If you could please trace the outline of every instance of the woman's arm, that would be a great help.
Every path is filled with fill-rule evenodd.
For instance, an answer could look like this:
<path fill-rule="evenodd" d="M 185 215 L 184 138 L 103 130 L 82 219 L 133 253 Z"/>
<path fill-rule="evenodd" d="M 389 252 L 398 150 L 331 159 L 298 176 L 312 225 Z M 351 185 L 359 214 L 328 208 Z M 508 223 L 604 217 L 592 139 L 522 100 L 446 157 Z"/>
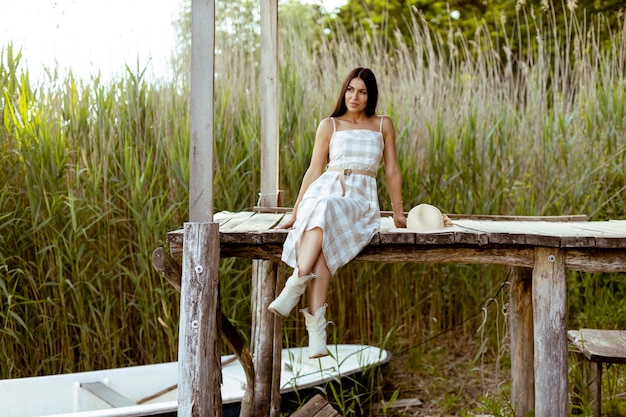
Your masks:
<path fill-rule="evenodd" d="M 383 153 L 385 173 L 393 211 L 394 226 L 401 228 L 406 227 L 406 218 L 403 211 L 402 190 L 402 178 L 397 156 L 395 140 L 395 129 L 390 118 L 383 116 L 383 131 L 384 149 Z"/>
<path fill-rule="evenodd" d="M 316 136 L 310 164 L 303 178 L 301 186 L 293 211 L 291 218 L 285 223 L 281 224 L 278 228 L 282 229 L 292 227 L 297 217 L 297 209 L 299 204 L 310 185 L 319 177 L 322 175 L 324 168 L 328 161 L 329 155 L 329 147 L 330 139 L 334 130 L 332 122 L 329 117 L 320 122 L 316 132 Z"/>

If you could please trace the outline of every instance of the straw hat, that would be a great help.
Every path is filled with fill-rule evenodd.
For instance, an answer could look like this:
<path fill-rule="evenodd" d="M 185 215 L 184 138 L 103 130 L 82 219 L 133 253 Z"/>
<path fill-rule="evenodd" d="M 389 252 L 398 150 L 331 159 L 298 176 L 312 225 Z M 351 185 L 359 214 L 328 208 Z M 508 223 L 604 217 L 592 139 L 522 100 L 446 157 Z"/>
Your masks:
<path fill-rule="evenodd" d="M 411 209 L 408 214 L 406 228 L 409 230 L 419 232 L 424 232 L 439 231 L 445 228 L 444 216 L 438 208 L 429 204 L 419 204 Z"/>

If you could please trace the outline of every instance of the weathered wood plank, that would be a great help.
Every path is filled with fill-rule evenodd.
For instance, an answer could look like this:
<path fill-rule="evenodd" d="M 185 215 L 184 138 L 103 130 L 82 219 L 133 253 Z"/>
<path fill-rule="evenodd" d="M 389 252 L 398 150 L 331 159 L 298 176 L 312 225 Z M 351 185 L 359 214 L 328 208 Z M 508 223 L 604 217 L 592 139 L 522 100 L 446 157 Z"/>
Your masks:
<path fill-rule="evenodd" d="M 560 222 L 583 221 L 588 220 L 588 216 L 584 214 L 574 215 L 536 216 L 504 215 L 465 214 L 445 213 L 452 220 L 458 219 L 475 220 L 510 221 L 539 221 Z M 293 207 L 263 207 L 255 206 L 253 210 L 261 212 L 282 213 L 289 213 L 293 212 Z M 389 217 L 393 216 L 393 211 L 380 210 L 381 217 Z M 394 226 L 389 227 L 393 228 Z"/>
<path fill-rule="evenodd" d="M 604 330 L 583 328 L 579 330 L 568 330 L 568 338 L 585 357 L 590 361 L 596 362 L 617 363 L 626 363 L 626 330 Z"/>
<path fill-rule="evenodd" d="M 452 220 L 461 220 L 465 219 L 470 220 L 481 220 L 504 221 L 533 221 L 556 222 L 586 221 L 589 217 L 583 214 L 577 215 L 566 215 L 544 216 L 529 216 L 507 215 L 493 215 L 471 214 L 453 214 L 447 213 L 447 216 Z"/>
<path fill-rule="evenodd" d="M 267 213 L 255 213 L 254 215 L 249 217 L 244 221 L 236 226 L 228 229 L 221 229 L 222 232 L 240 233 L 241 232 L 255 232 L 266 231 L 273 228 L 279 224 L 283 218 L 283 214 Z"/>
<path fill-rule="evenodd" d="M 568 339 L 576 347 L 581 358 L 579 362 L 583 367 L 584 384 L 588 387 L 589 393 L 589 405 L 594 417 L 600 417 L 602 414 L 602 398 L 601 391 L 602 381 L 603 363 L 626 363 L 626 331 L 618 330 L 581 329 L 568 331 Z"/>
<path fill-rule="evenodd" d="M 81 383 L 80 387 L 88 391 L 108 404 L 113 407 L 126 407 L 130 406 L 137 405 L 137 403 L 131 400 L 117 391 L 106 385 L 101 382 L 94 382 L 90 383 Z"/>
<path fill-rule="evenodd" d="M 534 344 L 535 404 L 535 417 L 567 417 L 569 413 L 568 401 L 567 356 L 568 351 L 566 319 L 567 315 L 567 291 L 564 250 L 556 248 L 536 247 L 535 252 L 535 263 L 532 275 L 532 288 Z"/>
<path fill-rule="evenodd" d="M 331 417 L 340 416 L 340 414 L 330 406 L 326 400 L 319 394 L 317 394 L 310 400 L 302 406 L 299 410 L 292 414 L 292 417 Z"/>
<path fill-rule="evenodd" d="M 257 213 L 249 211 L 242 211 L 244 212 L 239 212 L 232 216 L 226 221 L 220 224 L 220 232 L 227 232 L 237 227 L 241 224 L 247 221 Z"/>
<path fill-rule="evenodd" d="M 579 223 L 549 222 L 525 222 L 523 223 L 519 223 L 520 227 L 528 230 L 528 232 L 538 235 L 548 235 L 559 238 L 561 247 L 595 247 L 595 237 L 591 234 L 576 226 Z"/>
<path fill-rule="evenodd" d="M 493 264 L 530 267 L 534 264 L 534 252 L 532 247 L 506 246 L 483 248 L 464 247 L 454 246 L 444 247 L 414 246 L 397 245 L 384 247 L 369 245 L 352 261 L 357 262 L 373 262 L 394 263 L 401 262 L 424 263 L 453 263 L 476 264 Z M 282 244 L 265 244 L 261 245 L 222 245 L 221 252 L 223 257 L 236 257 L 252 259 L 265 259 L 279 261 L 282 253 Z"/>
<path fill-rule="evenodd" d="M 353 260 L 357 262 L 385 262 L 389 263 L 402 262 L 427 263 L 452 263 L 475 264 L 496 264 L 518 266 L 532 267 L 534 260 L 534 252 L 532 247 L 506 246 L 475 247 L 455 245 L 444 246 L 446 247 L 425 245 L 408 247 L 404 245 L 390 245 L 383 248 L 379 248 L 368 246 Z"/>
<path fill-rule="evenodd" d="M 579 248 L 575 249 L 567 249 L 566 262 L 566 269 L 587 272 L 622 272 L 626 271 L 626 253 L 623 249 L 607 248 L 598 248 L 582 249 Z"/>
<path fill-rule="evenodd" d="M 474 220 L 458 220 L 453 222 L 465 228 L 483 232 L 489 234 L 489 243 L 506 244 L 535 245 L 554 247 L 560 247 L 561 241 L 559 236 L 555 236 L 545 233 L 531 231 L 530 226 L 532 224 L 536 226 L 537 222 L 521 222 L 505 221 L 501 222 Z"/>
<path fill-rule="evenodd" d="M 184 229 L 181 228 L 167 233 L 168 241 L 170 244 L 174 243 L 178 243 L 182 246 L 184 235 Z M 239 213 L 234 212 L 230 212 L 222 211 L 214 214 L 214 221 L 221 225 L 227 222 Z"/>
<path fill-rule="evenodd" d="M 381 245 L 368 245 L 353 261 L 358 262 L 372 262 L 395 263 L 399 262 L 434 263 L 494 264 L 527 267 L 532 267 L 534 263 L 534 253 L 531 246 L 508 246 L 492 245 L 481 247 L 454 245 L 446 247 L 435 247 L 398 244 Z M 566 269 L 587 272 L 626 272 L 626 253 L 620 249 L 601 249 L 597 248 L 584 250 L 578 249 L 566 249 Z M 282 253 L 282 241 L 278 238 L 277 241 L 260 244 L 238 245 L 223 244 L 221 253 L 223 257 L 238 257 L 252 259 L 265 259 L 279 261 Z"/>

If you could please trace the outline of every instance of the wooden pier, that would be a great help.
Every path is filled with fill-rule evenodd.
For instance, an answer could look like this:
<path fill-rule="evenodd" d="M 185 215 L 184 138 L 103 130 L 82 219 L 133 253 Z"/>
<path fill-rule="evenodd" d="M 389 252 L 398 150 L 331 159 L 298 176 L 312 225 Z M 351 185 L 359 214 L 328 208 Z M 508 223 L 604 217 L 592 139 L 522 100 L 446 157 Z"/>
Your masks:
<path fill-rule="evenodd" d="M 380 231 L 354 261 L 359 262 L 388 262 L 498 264 L 512 267 L 510 328 L 511 332 L 512 378 L 512 400 L 518 416 L 522 416 L 534 409 L 537 417 L 568 416 L 567 356 L 568 352 L 567 326 L 566 271 L 571 270 L 594 272 L 626 272 L 626 221 L 618 220 L 589 222 L 583 220 L 585 216 L 527 217 L 486 216 L 467 218 L 460 216 L 450 216 L 454 225 L 439 233 L 419 233 L 394 230 L 391 218 L 383 216 Z M 276 213 L 251 211 L 238 213 L 224 212 L 216 213 L 213 220 L 219 224 L 220 256 L 263 260 L 280 265 L 280 258 L 287 231 L 274 228 L 284 220 L 285 212 Z M 184 239 L 182 229 L 168 233 L 168 241 L 172 255 L 182 254 Z M 271 299 L 253 304 L 253 317 L 265 310 Z M 271 378 L 272 368 L 256 369 L 257 378 Z M 280 276 L 282 267 L 270 271 L 272 280 Z M 256 346 L 255 349 L 275 350 L 274 346 Z M 280 343 L 269 337 L 264 344 Z M 268 405 L 272 399 L 265 399 Z"/>

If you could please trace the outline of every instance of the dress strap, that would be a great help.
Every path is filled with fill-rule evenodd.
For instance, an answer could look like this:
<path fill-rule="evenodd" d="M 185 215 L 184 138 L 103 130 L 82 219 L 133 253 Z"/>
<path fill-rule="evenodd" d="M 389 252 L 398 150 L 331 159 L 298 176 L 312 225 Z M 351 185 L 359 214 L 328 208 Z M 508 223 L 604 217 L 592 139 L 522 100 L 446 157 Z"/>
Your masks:
<path fill-rule="evenodd" d="M 385 116 L 381 115 L 380 118 L 380 128 L 379 128 L 381 133 L 382 133 L 383 121 L 383 120 Z"/>
<path fill-rule="evenodd" d="M 331 121 L 332 119 L 333 125 L 333 132 L 336 132 L 336 123 L 334 117 L 330 117 Z"/>

